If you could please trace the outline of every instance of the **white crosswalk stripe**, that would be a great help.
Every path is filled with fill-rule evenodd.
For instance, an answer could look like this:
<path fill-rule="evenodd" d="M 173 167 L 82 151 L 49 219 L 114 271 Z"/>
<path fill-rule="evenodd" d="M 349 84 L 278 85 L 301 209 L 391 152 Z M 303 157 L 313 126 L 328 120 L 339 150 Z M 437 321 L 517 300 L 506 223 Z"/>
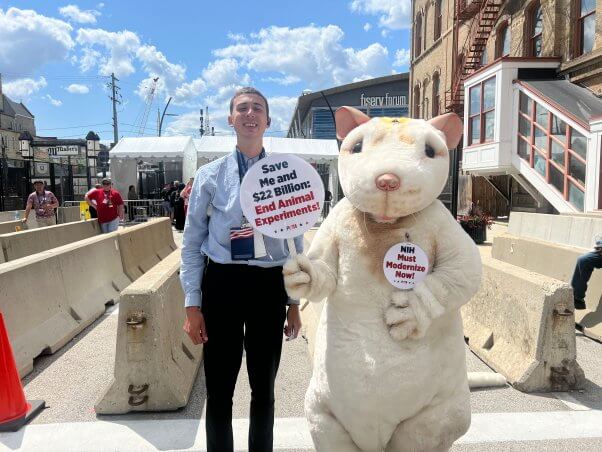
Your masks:
<path fill-rule="evenodd" d="M 166 450 L 206 451 L 204 424 L 196 420 L 182 420 L 121 421 L 109 422 L 104 421 L 56 424 L 36 424 L 27 426 L 18 433 L 0 433 L 0 451 L 110 451 L 141 451 Z M 473 413 L 471 429 L 456 444 L 464 444 L 533 441 L 593 438 L 602 438 L 602 410 L 586 411 L 533 412 L 513 413 Z M 304 418 L 280 418 L 275 421 L 274 449 L 313 450 L 311 438 Z M 236 419 L 233 423 L 236 450 L 246 450 L 248 423 L 247 419 Z"/>

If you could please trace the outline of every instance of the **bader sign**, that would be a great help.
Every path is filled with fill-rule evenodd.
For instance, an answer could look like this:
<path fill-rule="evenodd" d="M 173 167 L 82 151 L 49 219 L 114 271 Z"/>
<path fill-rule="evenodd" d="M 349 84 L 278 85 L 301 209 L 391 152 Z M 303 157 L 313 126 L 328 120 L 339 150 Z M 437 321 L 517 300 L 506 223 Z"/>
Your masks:
<path fill-rule="evenodd" d="M 301 235 L 314 226 L 320 216 L 324 201 L 324 189 L 322 181 L 318 173 L 311 165 L 301 158 L 290 154 L 275 154 L 260 160 L 248 170 L 241 184 L 240 201 L 243 212 L 253 228 L 265 235 L 275 238 L 287 239 Z"/>

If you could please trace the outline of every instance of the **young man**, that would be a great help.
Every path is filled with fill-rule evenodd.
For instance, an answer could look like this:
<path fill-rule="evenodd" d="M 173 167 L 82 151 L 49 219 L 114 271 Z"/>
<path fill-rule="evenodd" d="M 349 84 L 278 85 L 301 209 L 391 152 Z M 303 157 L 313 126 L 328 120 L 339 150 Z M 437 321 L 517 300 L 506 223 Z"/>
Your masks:
<path fill-rule="evenodd" d="M 274 399 L 274 384 L 280 360 L 285 316 L 287 321 L 284 331 L 290 339 L 296 337 L 301 326 L 298 301 L 289 300 L 284 289 L 282 267 L 289 254 L 285 241 L 258 235 L 257 240 L 262 240 L 265 247 L 254 247 L 252 259 L 239 259 L 231 244 L 231 232 L 248 225 L 240 207 L 240 184 L 247 170 L 266 154 L 263 148 L 263 135 L 270 122 L 267 98 L 254 88 L 242 88 L 236 92 L 231 100 L 228 121 L 236 132 L 237 145 L 231 154 L 208 164 L 198 170 L 190 195 L 187 219 L 183 237 L 181 279 L 185 294 L 186 318 L 184 329 L 195 344 L 204 344 L 204 365 L 207 395 L 206 416 L 207 452 L 233 452 L 232 417 L 232 398 L 245 347 L 251 393 L 249 441 L 248 446 L 250 452 L 272 451 L 273 445 Z M 298 252 L 302 251 L 302 237 L 295 239 Z"/>
<path fill-rule="evenodd" d="M 119 192 L 112 188 L 112 183 L 110 179 L 102 179 L 102 188 L 91 191 L 85 195 L 85 199 L 90 206 L 96 209 L 99 224 L 103 233 L 107 233 L 117 231 L 119 224 L 119 220 L 124 220 L 124 203 Z"/>
<path fill-rule="evenodd" d="M 28 217 L 32 208 L 34 209 L 38 226 L 39 227 L 51 226 L 56 224 L 55 209 L 60 206 L 58 200 L 52 192 L 45 190 L 45 183 L 41 180 L 37 180 L 33 183 L 35 191 L 29 195 L 27 200 L 24 218 L 22 220 L 23 223 L 27 222 Z"/>

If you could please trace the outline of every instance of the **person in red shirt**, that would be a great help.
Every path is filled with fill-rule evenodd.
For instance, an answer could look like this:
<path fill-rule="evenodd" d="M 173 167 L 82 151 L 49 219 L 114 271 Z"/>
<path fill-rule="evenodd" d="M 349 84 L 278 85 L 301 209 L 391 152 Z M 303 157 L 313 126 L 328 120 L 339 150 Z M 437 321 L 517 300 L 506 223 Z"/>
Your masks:
<path fill-rule="evenodd" d="M 124 220 L 124 203 L 119 192 L 112 188 L 112 183 L 110 179 L 103 179 L 101 189 L 92 190 L 86 194 L 85 199 L 89 205 L 95 208 L 97 212 L 98 221 L 101 227 L 101 232 L 106 233 L 117 231 L 119 224 L 119 219 Z"/>

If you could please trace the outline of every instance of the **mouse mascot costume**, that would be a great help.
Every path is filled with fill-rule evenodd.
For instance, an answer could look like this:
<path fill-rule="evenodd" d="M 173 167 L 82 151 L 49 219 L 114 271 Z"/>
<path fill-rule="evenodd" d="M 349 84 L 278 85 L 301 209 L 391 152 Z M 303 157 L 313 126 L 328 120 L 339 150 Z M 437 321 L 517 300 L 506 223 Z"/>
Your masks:
<path fill-rule="evenodd" d="M 470 405 L 460 307 L 477 292 L 481 278 L 481 261 L 477 247 L 437 198 L 448 180 L 449 150 L 456 147 L 462 135 L 462 122 L 456 114 L 448 113 L 427 121 L 404 118 L 370 118 L 356 109 L 342 106 L 336 113 L 337 136 L 342 142 L 339 159 L 340 183 L 346 196 L 334 208 L 318 230 L 307 255 L 297 255 L 284 266 L 285 284 L 290 296 L 318 302 L 326 298 L 316 335 L 313 375 L 306 395 L 305 408 L 313 440 L 318 452 L 446 451 L 470 426 Z M 416 263 L 395 267 L 423 272 L 421 281 L 402 291 L 385 276 L 385 254 L 398 244 L 423 250 L 423 267 Z"/>

